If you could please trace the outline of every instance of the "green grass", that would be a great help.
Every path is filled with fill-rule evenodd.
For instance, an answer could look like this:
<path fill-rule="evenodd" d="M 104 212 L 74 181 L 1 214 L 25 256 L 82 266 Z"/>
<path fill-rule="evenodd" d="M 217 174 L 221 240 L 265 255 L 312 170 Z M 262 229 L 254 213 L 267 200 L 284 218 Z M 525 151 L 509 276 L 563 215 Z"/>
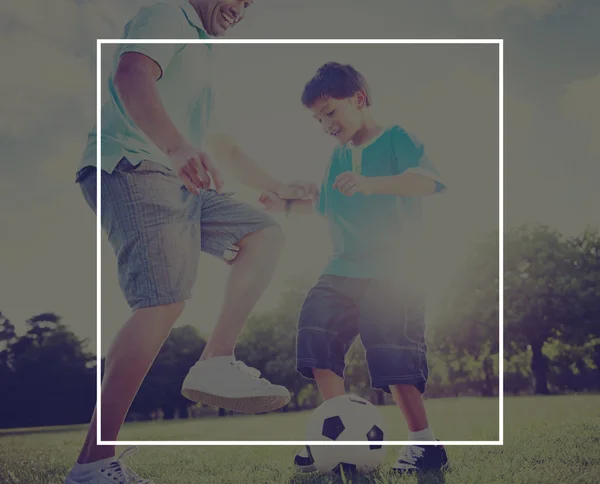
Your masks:
<path fill-rule="evenodd" d="M 505 446 L 448 446 L 447 450 L 452 464 L 452 470 L 443 476 L 397 478 L 388 471 L 399 448 L 389 447 L 386 465 L 378 473 L 346 479 L 348 483 L 446 483 L 450 484 L 537 483 L 600 484 L 600 396 L 531 397 L 505 399 Z M 297 484 L 343 482 L 320 474 L 296 475 L 291 463 L 297 449 L 292 446 L 270 446 L 209 447 L 199 446 L 145 446 L 129 462 L 132 468 L 145 477 L 151 478 L 158 484 L 290 483 Z M 0 432 L 0 483 L 40 484 L 61 483 L 77 455 L 85 433 L 85 426 L 36 429 L 19 432 L 13 430 Z M 119 438 L 128 440 L 302 440 L 307 413 L 293 413 L 220 419 L 214 418 L 189 421 L 126 424 Z M 496 440 L 498 436 L 498 400 L 462 398 L 427 401 L 431 423 L 438 438 L 446 440 Z M 384 407 L 384 412 L 392 432 L 391 439 L 404 440 L 406 435 L 406 428 L 394 407 Z"/>

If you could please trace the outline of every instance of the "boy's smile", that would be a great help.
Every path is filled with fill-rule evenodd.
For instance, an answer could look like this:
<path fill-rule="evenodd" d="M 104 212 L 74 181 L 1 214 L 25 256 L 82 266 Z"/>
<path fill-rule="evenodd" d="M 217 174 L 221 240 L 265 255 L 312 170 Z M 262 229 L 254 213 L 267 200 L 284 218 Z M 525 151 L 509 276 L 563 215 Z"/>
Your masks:
<path fill-rule="evenodd" d="M 323 98 L 316 101 L 310 108 L 315 119 L 320 122 L 324 132 L 338 140 L 339 144 L 344 144 L 351 140 L 361 125 L 361 120 L 360 111 L 353 101 L 353 98 L 347 99 L 343 99 Z"/>
<path fill-rule="evenodd" d="M 313 113 L 313 117 L 320 123 L 325 133 L 335 138 L 342 145 L 352 140 L 361 128 L 363 123 L 363 118 L 356 97 L 345 99 L 337 99 L 326 97 L 314 102 L 310 109 Z"/>

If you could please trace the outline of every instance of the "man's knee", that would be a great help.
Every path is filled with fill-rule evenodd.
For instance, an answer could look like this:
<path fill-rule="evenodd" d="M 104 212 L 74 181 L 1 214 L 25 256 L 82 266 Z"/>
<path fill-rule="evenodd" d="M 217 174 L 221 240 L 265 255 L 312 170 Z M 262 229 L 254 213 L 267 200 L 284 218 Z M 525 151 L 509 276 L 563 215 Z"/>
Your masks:
<path fill-rule="evenodd" d="M 150 319 L 153 321 L 162 322 L 170 328 L 175 323 L 182 313 L 186 303 L 182 301 L 174 303 L 143 308 L 136 310 L 135 313 L 145 318 Z"/>
<path fill-rule="evenodd" d="M 280 226 L 272 226 L 250 234 L 240 241 L 239 246 L 242 251 L 251 248 L 254 250 L 260 250 L 274 255 L 275 256 L 279 254 L 283 248 L 285 243 L 285 236 Z"/>

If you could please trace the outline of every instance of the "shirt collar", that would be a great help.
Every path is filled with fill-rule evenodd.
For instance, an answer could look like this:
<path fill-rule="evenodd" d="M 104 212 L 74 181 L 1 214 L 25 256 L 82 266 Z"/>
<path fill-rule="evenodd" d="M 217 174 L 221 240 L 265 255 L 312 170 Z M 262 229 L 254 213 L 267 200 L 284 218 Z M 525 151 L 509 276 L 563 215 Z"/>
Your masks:
<path fill-rule="evenodd" d="M 207 32 L 205 28 L 199 15 L 195 9 L 189 2 L 188 0 L 176 0 L 177 3 L 182 9 L 186 15 L 190 23 L 194 25 L 196 28 L 200 29 L 206 33 Z"/>
<path fill-rule="evenodd" d="M 374 143 L 380 138 L 388 131 L 389 127 L 383 126 L 381 132 L 371 139 L 367 141 L 360 145 L 356 145 L 356 146 L 351 142 L 349 142 L 349 146 L 353 149 L 363 150 Z"/>

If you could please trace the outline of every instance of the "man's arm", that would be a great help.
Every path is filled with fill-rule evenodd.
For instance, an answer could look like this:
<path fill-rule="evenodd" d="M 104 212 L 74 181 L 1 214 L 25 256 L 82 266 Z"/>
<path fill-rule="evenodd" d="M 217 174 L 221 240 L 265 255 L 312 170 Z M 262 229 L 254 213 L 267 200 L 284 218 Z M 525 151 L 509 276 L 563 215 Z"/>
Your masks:
<path fill-rule="evenodd" d="M 315 193 L 316 189 L 310 182 L 296 182 L 289 184 L 285 184 L 274 178 L 264 171 L 255 160 L 246 154 L 229 135 L 213 132 L 206 136 L 207 147 L 215 156 L 218 162 L 227 169 L 242 183 L 247 186 L 262 192 L 272 192 L 284 199 L 296 199 L 311 196 Z"/>
<path fill-rule="evenodd" d="M 289 213 L 302 214 L 308 215 L 316 213 L 315 206 L 315 202 L 312 200 L 289 200 Z"/>
<path fill-rule="evenodd" d="M 246 154 L 235 142 L 230 135 L 222 134 L 213 134 L 207 135 L 206 140 L 207 146 L 214 155 L 218 162 L 234 175 L 243 184 L 262 192 L 269 192 L 282 193 L 286 190 L 286 186 L 281 182 L 275 179 L 262 170 L 256 161 Z"/>
<path fill-rule="evenodd" d="M 159 64 L 144 54 L 135 52 L 126 52 L 121 56 L 117 70 L 114 77 L 114 84 L 120 99 L 128 114 L 139 129 L 164 153 L 169 157 L 173 169 L 192 193 L 198 194 L 200 188 L 210 188 L 211 184 L 210 174 L 217 190 L 221 190 L 222 184 L 220 173 L 214 165 L 207 154 L 190 145 L 176 127 L 169 116 L 163 104 L 157 87 L 156 82 L 162 74 L 162 70 Z"/>
<path fill-rule="evenodd" d="M 310 215 L 318 212 L 315 207 L 315 200 L 307 199 L 291 199 L 287 200 L 280 198 L 275 192 L 263 192 L 260 197 L 259 200 L 263 205 L 266 211 L 272 213 L 280 213 L 285 212 L 289 213 Z"/>
<path fill-rule="evenodd" d="M 162 74 L 162 70 L 157 63 L 144 54 L 133 52 L 127 52 L 122 55 L 114 79 L 114 84 L 120 99 L 126 111 L 138 128 L 165 154 L 169 155 L 184 145 L 186 141 L 171 120 L 161 100 L 156 82 Z"/>

